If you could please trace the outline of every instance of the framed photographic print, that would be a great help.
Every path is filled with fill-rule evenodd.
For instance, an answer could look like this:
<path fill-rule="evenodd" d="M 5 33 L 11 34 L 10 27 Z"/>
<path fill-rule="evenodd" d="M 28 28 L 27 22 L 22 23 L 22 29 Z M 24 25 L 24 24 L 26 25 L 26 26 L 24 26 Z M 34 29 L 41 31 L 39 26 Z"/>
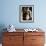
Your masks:
<path fill-rule="evenodd" d="M 20 22 L 26 22 L 26 23 L 30 22 L 34 22 L 34 5 L 20 5 L 19 8 L 19 18 Z"/>

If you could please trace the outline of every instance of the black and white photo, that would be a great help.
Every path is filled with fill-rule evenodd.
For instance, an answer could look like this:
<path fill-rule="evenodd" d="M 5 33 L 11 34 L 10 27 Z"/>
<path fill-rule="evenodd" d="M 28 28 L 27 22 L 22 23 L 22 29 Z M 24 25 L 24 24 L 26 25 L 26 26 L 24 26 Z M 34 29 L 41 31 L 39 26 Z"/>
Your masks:
<path fill-rule="evenodd" d="M 31 5 L 20 5 L 19 11 L 20 17 L 21 18 L 19 18 L 21 22 L 33 22 L 34 20 L 34 15 L 33 11 L 34 13 L 34 8 L 33 7 L 35 6 Z"/>

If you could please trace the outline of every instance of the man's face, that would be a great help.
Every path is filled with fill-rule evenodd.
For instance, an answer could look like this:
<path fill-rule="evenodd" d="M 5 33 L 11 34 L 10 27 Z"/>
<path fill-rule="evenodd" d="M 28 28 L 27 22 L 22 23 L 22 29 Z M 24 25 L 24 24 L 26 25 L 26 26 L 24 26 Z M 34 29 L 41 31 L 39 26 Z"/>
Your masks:
<path fill-rule="evenodd" d="M 25 6 L 24 11 L 27 12 L 27 8 Z"/>

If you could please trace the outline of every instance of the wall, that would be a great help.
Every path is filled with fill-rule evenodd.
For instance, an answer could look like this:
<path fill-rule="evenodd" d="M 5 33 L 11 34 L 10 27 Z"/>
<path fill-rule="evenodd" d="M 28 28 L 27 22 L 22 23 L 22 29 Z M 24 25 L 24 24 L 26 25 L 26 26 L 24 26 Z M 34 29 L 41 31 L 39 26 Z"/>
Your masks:
<path fill-rule="evenodd" d="M 34 27 L 39 27 L 39 25 L 46 28 L 46 22 L 43 20 L 46 20 L 46 12 L 45 14 L 46 10 L 46 5 L 45 7 L 46 1 L 42 0 L 43 1 L 39 0 L 1 0 L 1 8 L 0 21 L 0 26 L 1 24 L 6 26 L 8 26 L 6 25 L 12 24 L 17 28 L 27 28 L 31 27 L 29 28 Z M 20 23 L 19 20 L 19 5 L 34 5 L 34 22 L 32 23 Z"/>
<path fill-rule="evenodd" d="M 0 19 L 0 26 L 1 24 L 6 26 L 10 24 L 12 24 L 17 28 L 27 28 L 31 27 L 29 28 L 34 27 L 39 27 L 39 25 L 43 27 L 46 27 L 45 24 L 46 26 L 46 22 L 43 20 L 46 20 L 46 12 L 45 14 L 46 10 L 46 8 L 45 10 L 46 6 L 45 5 L 46 1 L 41 0 L 43 1 L 37 0 L 24 0 L 26 1 L 22 0 L 1 0 L 0 2 L 1 6 L 1 10 Z M 20 23 L 19 20 L 19 5 L 34 5 L 34 23 Z"/>

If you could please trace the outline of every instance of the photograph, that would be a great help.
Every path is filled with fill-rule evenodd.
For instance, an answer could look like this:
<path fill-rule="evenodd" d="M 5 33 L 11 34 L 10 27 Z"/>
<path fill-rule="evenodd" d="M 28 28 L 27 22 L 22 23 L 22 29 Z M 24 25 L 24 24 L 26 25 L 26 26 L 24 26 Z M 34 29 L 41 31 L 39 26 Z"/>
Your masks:
<path fill-rule="evenodd" d="M 34 17 L 34 13 L 32 12 L 34 12 L 34 8 L 33 7 L 35 6 L 31 5 L 20 5 L 20 6 L 19 10 L 20 8 L 19 12 L 20 16 L 19 15 L 20 19 L 19 17 L 21 23 L 22 22 L 33 22 L 34 20 L 33 21 Z"/>

